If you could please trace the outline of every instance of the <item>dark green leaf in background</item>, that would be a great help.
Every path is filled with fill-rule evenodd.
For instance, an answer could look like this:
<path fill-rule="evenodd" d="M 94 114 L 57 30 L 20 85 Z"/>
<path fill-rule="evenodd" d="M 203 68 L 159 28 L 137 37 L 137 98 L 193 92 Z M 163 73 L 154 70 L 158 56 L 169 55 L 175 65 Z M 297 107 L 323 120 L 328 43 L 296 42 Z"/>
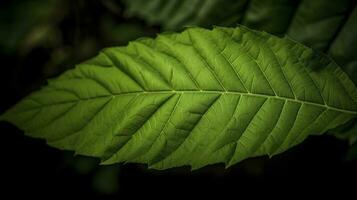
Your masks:
<path fill-rule="evenodd" d="M 357 7 L 355 7 L 353 11 L 349 17 L 347 21 L 334 41 L 331 46 L 328 53 L 332 56 L 337 63 L 342 66 L 342 67 L 350 76 L 356 85 L 357 83 L 357 27 Z"/>
<path fill-rule="evenodd" d="M 251 28 L 268 32 L 274 34 L 280 35 L 286 33 L 293 16 L 295 12 L 298 1 L 292 0 L 251 0 L 245 12 L 244 19 L 242 24 Z"/>
<path fill-rule="evenodd" d="M 331 41 L 337 33 L 348 15 L 349 10 L 352 5 L 353 0 L 339 0 L 335 1 L 317 0 L 302 0 L 299 5 L 288 29 L 287 34 L 291 37 L 300 42 L 317 50 L 325 51 Z"/>
<path fill-rule="evenodd" d="M 162 25 L 165 30 L 175 30 L 180 29 L 185 26 L 199 25 L 205 27 L 211 27 L 212 25 L 231 26 L 237 25 L 241 20 L 243 16 L 243 12 L 248 4 L 248 0 L 170 0 L 169 1 L 163 0 L 153 0 L 149 1 L 143 0 L 122 0 L 127 7 L 126 14 L 128 16 L 139 16 L 145 19 L 148 23 L 156 25 Z"/>

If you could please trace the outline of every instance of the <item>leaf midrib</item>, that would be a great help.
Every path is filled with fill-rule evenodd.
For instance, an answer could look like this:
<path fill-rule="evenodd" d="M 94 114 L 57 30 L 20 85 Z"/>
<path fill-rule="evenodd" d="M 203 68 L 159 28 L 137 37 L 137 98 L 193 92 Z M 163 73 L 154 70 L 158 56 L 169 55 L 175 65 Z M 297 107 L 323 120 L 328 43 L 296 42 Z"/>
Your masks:
<path fill-rule="evenodd" d="M 256 97 L 258 97 L 270 99 L 276 99 L 286 101 L 295 102 L 301 104 L 305 104 L 320 107 L 327 109 L 345 113 L 356 115 L 357 111 L 352 110 L 348 110 L 332 106 L 326 104 L 322 104 L 314 102 L 303 100 L 295 99 L 287 97 L 276 96 L 272 95 L 264 94 L 248 93 L 244 92 L 230 91 L 204 90 L 157 90 L 155 91 L 141 91 L 133 92 L 119 93 L 117 94 L 113 93 L 109 95 L 105 95 L 88 98 L 82 98 L 77 100 L 65 101 L 52 104 L 42 104 L 41 106 L 35 107 L 34 108 L 28 110 L 31 110 L 47 106 L 59 105 L 61 104 L 72 103 L 77 101 L 81 101 L 90 100 L 101 98 L 106 98 L 110 97 L 114 98 L 118 96 L 136 95 L 143 94 L 145 95 L 150 94 L 186 94 L 193 93 L 206 94 L 237 95 Z"/>

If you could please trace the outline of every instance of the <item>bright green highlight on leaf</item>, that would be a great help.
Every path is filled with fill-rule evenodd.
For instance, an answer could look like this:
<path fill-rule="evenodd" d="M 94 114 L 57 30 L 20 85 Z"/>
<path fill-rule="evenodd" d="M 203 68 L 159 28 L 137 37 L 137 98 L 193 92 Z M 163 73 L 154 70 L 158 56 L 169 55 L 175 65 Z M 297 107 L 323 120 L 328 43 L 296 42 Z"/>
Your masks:
<path fill-rule="evenodd" d="M 282 39 L 266 33 L 257 32 L 243 27 L 237 28 L 224 28 L 218 27 L 211 30 L 196 28 L 190 28 L 178 34 L 161 34 L 155 39 L 145 38 L 130 43 L 125 47 L 117 47 L 105 49 L 96 57 L 68 71 L 56 79 L 50 80 L 48 85 L 25 98 L 3 115 L 2 119 L 11 122 L 25 131 L 28 136 L 46 139 L 49 145 L 62 149 L 73 150 L 78 154 L 99 157 L 104 164 L 123 162 L 147 163 L 151 168 L 164 169 L 179 166 L 188 165 L 195 169 L 210 164 L 222 162 L 229 166 L 249 157 L 263 155 L 271 156 L 284 151 L 301 142 L 310 134 L 320 134 L 346 122 L 357 115 L 357 89 L 349 78 L 335 63 L 325 56 L 316 53 L 310 49 L 287 38 Z"/>

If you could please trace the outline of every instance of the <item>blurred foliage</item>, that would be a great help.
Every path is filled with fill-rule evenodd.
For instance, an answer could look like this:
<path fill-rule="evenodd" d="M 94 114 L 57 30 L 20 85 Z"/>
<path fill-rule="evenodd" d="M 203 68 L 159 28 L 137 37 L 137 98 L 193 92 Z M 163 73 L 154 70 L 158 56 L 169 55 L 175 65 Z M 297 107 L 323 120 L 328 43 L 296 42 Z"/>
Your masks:
<path fill-rule="evenodd" d="M 357 83 L 357 36 L 357 6 L 355 6 L 352 12 L 348 17 L 345 23 L 338 34 L 336 35 L 335 39 L 331 44 L 330 48 L 328 52 L 335 60 L 339 64 L 344 67 L 345 70 L 350 76 L 356 85 Z"/>
<path fill-rule="evenodd" d="M 248 2 L 247 0 L 196 0 L 153 0 L 149 1 L 145 0 L 123 0 L 123 1 L 127 7 L 125 11 L 125 15 L 130 17 L 137 16 L 144 18 L 150 25 L 161 25 L 166 30 L 179 30 L 186 26 L 197 25 L 205 27 L 209 27 L 213 25 L 230 26 L 234 26 L 242 19 L 244 10 Z"/>
<path fill-rule="evenodd" d="M 302 0 L 299 5 L 291 22 L 287 31 L 288 35 L 298 41 L 317 50 L 324 51 L 328 50 L 330 44 L 340 29 L 344 24 L 349 14 L 353 1 L 351 0 L 325 1 L 327 0 Z"/>
<path fill-rule="evenodd" d="M 347 153 L 346 158 L 347 161 L 352 161 L 357 160 L 357 143 L 356 143 L 350 147 Z"/>
<path fill-rule="evenodd" d="M 119 190 L 119 170 L 120 170 L 118 165 L 99 165 L 100 161 L 96 158 L 83 156 L 73 156 L 73 152 L 63 152 L 63 162 L 66 168 L 75 172 L 80 175 L 86 176 L 90 176 L 92 181 L 92 189 L 98 193 L 107 195 L 116 194 Z"/>
<path fill-rule="evenodd" d="M 120 173 L 119 168 L 117 165 L 111 165 L 107 166 L 101 166 L 95 173 L 93 177 L 93 181 L 92 183 L 94 190 L 95 190 L 100 193 L 108 195 L 117 193 L 119 190 L 119 171 Z"/>
<path fill-rule="evenodd" d="M 356 143 L 357 139 L 357 133 L 356 135 L 357 129 L 357 120 L 356 118 L 343 125 L 338 127 L 331 131 L 332 132 L 333 132 L 336 137 L 340 139 L 349 141 L 349 144 L 352 145 Z"/>
<path fill-rule="evenodd" d="M 86 175 L 89 174 L 95 170 L 99 164 L 100 163 L 98 159 L 92 157 L 80 156 L 73 156 L 73 153 L 71 152 L 64 152 L 63 160 L 66 165 L 67 166 L 74 170 L 77 173 L 82 175 Z"/>
<path fill-rule="evenodd" d="M 243 24 L 251 28 L 264 31 L 275 34 L 280 35 L 285 34 L 294 14 L 298 4 L 298 0 L 251 0 L 249 5 L 244 16 L 242 23 Z"/>
<path fill-rule="evenodd" d="M 2 7 L 0 14 L 0 49 L 1 53 L 8 53 L 6 54 L 14 53 L 18 48 L 22 48 L 29 50 L 34 46 L 45 43 L 45 39 L 50 39 L 54 33 L 50 33 L 52 28 L 50 23 L 56 19 L 52 18 L 56 15 L 61 15 L 60 13 L 56 13 L 56 9 L 57 1 L 53 0 L 44 1 L 38 0 L 26 1 L 16 0 L 12 3 L 9 3 Z"/>

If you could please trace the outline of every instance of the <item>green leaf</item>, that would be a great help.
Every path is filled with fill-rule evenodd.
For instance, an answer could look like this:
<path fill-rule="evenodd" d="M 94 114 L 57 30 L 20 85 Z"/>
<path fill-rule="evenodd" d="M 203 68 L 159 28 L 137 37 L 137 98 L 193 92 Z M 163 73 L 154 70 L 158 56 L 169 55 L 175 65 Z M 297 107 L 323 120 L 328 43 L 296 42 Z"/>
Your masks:
<path fill-rule="evenodd" d="M 224 28 L 218 27 L 211 30 L 196 28 L 189 28 L 181 33 L 161 34 L 155 39 L 145 38 L 130 43 L 125 47 L 116 47 L 105 49 L 96 57 L 68 71 L 56 79 L 50 80 L 47 86 L 25 98 L 3 115 L 2 119 L 11 122 L 25 131 L 28 136 L 46 139 L 49 145 L 62 149 L 73 150 L 78 154 L 101 157 L 103 164 L 122 162 L 146 163 L 151 167 L 159 169 L 188 165 L 195 169 L 210 164 L 222 162 L 229 166 L 249 157 L 267 154 L 271 156 L 284 151 L 301 142 L 310 134 L 320 134 L 346 122 L 357 115 L 357 90 L 350 79 L 335 63 L 325 56 L 316 53 L 310 49 L 287 38 L 282 39 L 266 33 L 257 32 L 243 27 L 237 28 Z"/>

